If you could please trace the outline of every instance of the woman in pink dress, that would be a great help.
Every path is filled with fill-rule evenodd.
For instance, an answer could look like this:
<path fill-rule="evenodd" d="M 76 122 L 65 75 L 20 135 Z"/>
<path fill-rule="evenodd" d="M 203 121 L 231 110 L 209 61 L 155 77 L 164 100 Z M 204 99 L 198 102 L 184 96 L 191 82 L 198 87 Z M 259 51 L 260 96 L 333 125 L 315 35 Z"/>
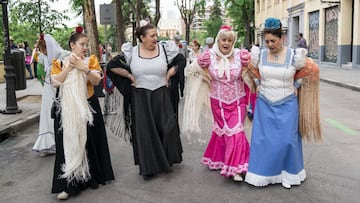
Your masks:
<path fill-rule="evenodd" d="M 237 33 L 229 26 L 223 25 L 217 35 L 213 49 L 207 50 L 199 56 L 198 63 L 201 68 L 207 70 L 210 76 L 210 104 L 214 121 L 212 127 L 212 131 L 211 138 L 201 161 L 201 163 L 213 170 L 221 170 L 220 174 L 227 178 L 232 178 L 236 181 L 242 181 L 244 175 L 247 171 L 248 167 L 249 151 L 249 144 L 244 131 L 244 124 L 246 113 L 246 107 L 248 100 L 248 95 L 245 90 L 245 84 L 242 78 L 242 72 L 244 67 L 248 65 L 250 55 L 248 51 L 244 49 L 233 48 L 237 38 Z"/>

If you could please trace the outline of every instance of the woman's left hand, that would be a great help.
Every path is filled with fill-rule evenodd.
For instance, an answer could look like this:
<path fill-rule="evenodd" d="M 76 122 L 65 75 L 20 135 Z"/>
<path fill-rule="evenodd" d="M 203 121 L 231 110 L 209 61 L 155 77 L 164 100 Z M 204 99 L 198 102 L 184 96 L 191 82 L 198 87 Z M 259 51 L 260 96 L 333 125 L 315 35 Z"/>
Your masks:
<path fill-rule="evenodd" d="M 89 68 L 85 65 L 83 60 L 79 57 L 74 54 L 71 54 L 69 62 L 70 62 L 70 66 L 72 66 L 80 71 L 87 72 L 89 71 Z"/>
<path fill-rule="evenodd" d="M 170 68 L 167 72 L 166 79 L 167 82 L 166 86 L 168 87 L 170 79 L 170 78 L 176 74 L 176 70 L 174 66 Z"/>

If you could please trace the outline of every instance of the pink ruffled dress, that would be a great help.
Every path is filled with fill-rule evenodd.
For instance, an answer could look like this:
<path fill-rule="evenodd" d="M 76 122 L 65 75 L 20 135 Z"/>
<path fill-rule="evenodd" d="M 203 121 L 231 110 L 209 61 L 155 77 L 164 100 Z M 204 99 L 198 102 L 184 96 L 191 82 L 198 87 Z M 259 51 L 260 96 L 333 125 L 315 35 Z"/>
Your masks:
<path fill-rule="evenodd" d="M 247 64 L 249 60 L 249 53 L 245 50 L 234 49 L 234 58 L 230 62 L 230 79 L 224 74 L 220 77 L 218 73 L 219 69 L 216 53 L 211 48 L 198 57 L 198 62 L 200 67 L 208 69 L 211 76 L 211 82 L 210 99 L 214 122 L 212 126 L 212 135 L 202 159 L 201 163 L 208 166 L 211 170 L 221 170 L 220 174 L 226 177 L 232 177 L 238 174 L 246 173 L 248 169 L 249 153 L 250 149 L 249 144 L 244 131 L 244 124 L 246 113 L 246 106 L 248 102 L 248 95 L 245 91 L 245 84 L 241 76 L 242 70 L 242 66 Z"/>

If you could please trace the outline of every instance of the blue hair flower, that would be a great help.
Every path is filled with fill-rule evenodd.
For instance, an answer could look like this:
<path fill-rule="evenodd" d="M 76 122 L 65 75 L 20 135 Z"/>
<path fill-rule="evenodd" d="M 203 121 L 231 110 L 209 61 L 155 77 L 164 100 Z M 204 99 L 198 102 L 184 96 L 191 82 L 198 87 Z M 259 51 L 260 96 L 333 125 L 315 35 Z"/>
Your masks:
<path fill-rule="evenodd" d="M 275 18 L 267 18 L 265 21 L 264 27 L 267 29 L 279 29 L 281 26 L 281 21 L 279 19 Z"/>

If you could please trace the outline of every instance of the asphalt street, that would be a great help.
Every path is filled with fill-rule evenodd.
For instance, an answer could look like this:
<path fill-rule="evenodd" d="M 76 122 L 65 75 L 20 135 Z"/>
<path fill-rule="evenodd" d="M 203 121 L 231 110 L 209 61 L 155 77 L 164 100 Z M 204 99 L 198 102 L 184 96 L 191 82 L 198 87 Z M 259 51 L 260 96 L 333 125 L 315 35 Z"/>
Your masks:
<path fill-rule="evenodd" d="M 77 196 L 71 198 L 66 202 L 140 202 L 263 202 L 360 202 L 360 157 L 360 128 L 359 124 L 360 116 L 360 92 L 338 87 L 322 82 L 320 86 L 321 117 L 324 139 L 323 143 L 310 143 L 304 142 L 304 159 L 307 178 L 300 186 L 295 186 L 288 190 L 278 184 L 260 188 L 253 187 L 243 182 L 235 182 L 220 176 L 218 171 L 211 171 L 199 163 L 206 146 L 202 145 L 194 140 L 189 141 L 186 135 L 182 135 L 182 139 L 184 151 L 182 163 L 174 166 L 172 173 L 158 175 L 151 180 L 145 181 L 138 173 L 138 167 L 133 164 L 132 148 L 130 144 L 108 131 L 109 146 L 116 180 L 95 190 L 89 189 L 82 192 Z M 53 170 L 54 156 L 40 157 L 37 153 L 30 151 L 38 133 L 38 125 L 34 124 L 27 128 L 20 130 L 18 134 L 10 137 L 0 144 L 0 202 L 57 202 L 56 195 L 50 193 Z M 210 124 L 203 122 L 201 125 L 204 133 L 210 135 Z M 182 111 L 183 99 L 180 103 L 180 112 Z"/>

